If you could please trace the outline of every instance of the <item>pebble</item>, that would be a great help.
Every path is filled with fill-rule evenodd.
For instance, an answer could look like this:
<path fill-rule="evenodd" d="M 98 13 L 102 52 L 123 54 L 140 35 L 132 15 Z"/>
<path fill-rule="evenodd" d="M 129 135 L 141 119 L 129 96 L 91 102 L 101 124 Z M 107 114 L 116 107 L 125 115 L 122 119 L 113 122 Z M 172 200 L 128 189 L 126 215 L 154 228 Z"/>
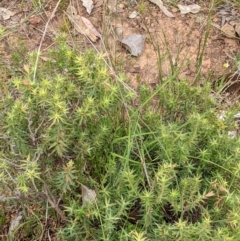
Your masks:
<path fill-rule="evenodd" d="M 120 9 L 124 9 L 125 7 L 125 5 L 121 3 L 122 4 L 118 4 L 117 7 Z"/>
<path fill-rule="evenodd" d="M 177 8 L 173 8 L 170 10 L 174 13 L 178 12 L 180 10 Z"/>

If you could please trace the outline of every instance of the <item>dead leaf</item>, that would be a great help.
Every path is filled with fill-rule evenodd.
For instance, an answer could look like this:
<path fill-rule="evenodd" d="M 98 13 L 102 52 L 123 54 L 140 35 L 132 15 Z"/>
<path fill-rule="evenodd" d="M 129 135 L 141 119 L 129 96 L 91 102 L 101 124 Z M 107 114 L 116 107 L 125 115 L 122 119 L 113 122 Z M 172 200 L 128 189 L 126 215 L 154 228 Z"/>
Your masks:
<path fill-rule="evenodd" d="M 11 220 L 10 226 L 8 232 L 9 236 L 13 235 L 12 234 L 16 229 L 17 228 L 18 228 L 20 224 L 20 220 L 21 221 L 23 217 L 22 212 L 20 212 L 16 217 Z"/>
<path fill-rule="evenodd" d="M 235 119 L 239 120 L 240 118 L 240 112 L 239 112 L 235 114 L 234 117 Z M 240 27 L 240 26 L 239 25 L 239 27 Z"/>
<path fill-rule="evenodd" d="M 237 34 L 239 38 L 240 36 L 240 23 L 237 23 L 235 26 L 235 31 Z"/>
<path fill-rule="evenodd" d="M 28 64 L 24 64 L 23 67 L 24 71 L 28 74 L 30 73 L 30 66 Z"/>
<path fill-rule="evenodd" d="M 101 35 L 96 29 L 93 25 L 87 18 L 83 17 L 81 17 L 84 23 L 91 32 L 95 34 L 94 35 L 100 38 L 101 38 Z"/>
<path fill-rule="evenodd" d="M 134 35 L 129 35 L 122 39 L 121 42 L 129 51 L 133 56 L 139 56 L 142 52 L 144 46 L 145 38 L 147 38 L 143 35 L 137 34 L 132 34 Z"/>
<path fill-rule="evenodd" d="M 163 2 L 160 0 L 148 0 L 151 2 L 157 5 L 164 14 L 169 17 L 175 17 L 172 13 L 168 11 L 166 7 L 163 6 Z"/>
<path fill-rule="evenodd" d="M 229 193 L 229 192 L 224 186 L 220 185 L 219 188 L 220 191 L 222 192 Z"/>
<path fill-rule="evenodd" d="M 93 6 L 96 8 L 100 7 L 103 3 L 103 0 L 101 0 L 97 1 L 97 3 Z"/>
<path fill-rule="evenodd" d="M 216 206 L 220 206 L 221 202 L 222 202 L 222 198 L 218 198 L 216 202 L 213 204 Z"/>
<path fill-rule="evenodd" d="M 40 56 L 40 59 L 44 61 L 44 62 L 51 61 L 52 63 L 56 63 L 56 60 L 49 58 L 45 56 Z"/>
<path fill-rule="evenodd" d="M 236 132 L 238 131 L 234 130 L 232 131 L 228 131 L 227 135 L 228 133 L 228 137 L 229 136 L 233 138 L 236 138 L 238 133 Z"/>
<path fill-rule="evenodd" d="M 78 15 L 77 10 L 70 4 L 67 9 L 66 13 L 67 13 L 69 19 L 74 26 L 77 32 L 84 35 L 88 37 L 91 41 L 96 42 L 97 38 L 100 34 L 98 32 L 97 36 L 95 33 L 97 33 L 91 29 L 94 28 L 92 24 L 91 25 L 90 30 L 89 28 L 90 24 L 88 22 L 88 26 L 86 25 L 84 21 L 80 15 Z"/>
<path fill-rule="evenodd" d="M 212 191 L 208 192 L 207 194 L 205 194 L 203 198 L 205 199 L 215 196 L 215 193 Z"/>
<path fill-rule="evenodd" d="M 82 0 L 83 5 L 86 9 L 89 15 L 90 15 L 93 8 L 93 1 L 91 0 Z"/>
<path fill-rule="evenodd" d="M 86 186 L 82 184 L 81 183 L 82 199 L 82 203 L 84 204 L 90 202 L 96 202 L 96 192 L 94 190 L 90 189 Z"/>
<path fill-rule="evenodd" d="M 226 37 L 231 38 L 235 38 L 236 36 L 234 27 L 227 23 L 220 29 Z"/>
<path fill-rule="evenodd" d="M 0 17 L 4 18 L 3 19 L 3 20 L 7 20 L 11 18 L 10 17 L 14 16 L 14 14 L 16 14 L 11 11 L 5 8 L 0 8 Z"/>
<path fill-rule="evenodd" d="M 211 183 L 211 186 L 214 188 L 216 188 L 217 184 L 217 180 L 215 180 L 215 181 Z"/>
<path fill-rule="evenodd" d="M 180 10 L 181 14 L 193 13 L 197 13 L 199 12 L 201 8 L 200 6 L 196 4 L 188 5 L 183 5 L 179 4 L 177 5 Z"/>

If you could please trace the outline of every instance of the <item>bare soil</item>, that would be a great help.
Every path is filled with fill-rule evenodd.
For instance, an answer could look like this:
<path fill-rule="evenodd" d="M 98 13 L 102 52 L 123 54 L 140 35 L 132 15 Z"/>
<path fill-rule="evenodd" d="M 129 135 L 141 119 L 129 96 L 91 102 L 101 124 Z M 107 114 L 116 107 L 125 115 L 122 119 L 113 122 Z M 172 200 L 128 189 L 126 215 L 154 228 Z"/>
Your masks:
<path fill-rule="evenodd" d="M 155 5 L 146 0 L 142 5 L 146 8 L 136 17 L 130 20 L 129 16 L 134 10 L 139 11 L 140 6 L 133 1 L 120 1 L 116 4 L 114 0 L 109 0 L 106 5 L 100 0 L 94 0 L 95 7 L 90 16 L 79 0 L 77 6 L 80 15 L 85 17 L 91 21 L 95 27 L 102 35 L 102 41 L 100 40 L 94 44 L 98 49 L 102 49 L 103 41 L 111 55 L 114 64 L 121 67 L 131 80 L 131 84 L 136 87 L 138 82 L 153 83 L 157 83 L 159 79 L 159 68 L 158 63 L 161 62 L 161 74 L 164 78 L 172 73 L 171 60 L 173 65 L 179 67 L 179 79 L 188 78 L 191 82 L 196 75 L 196 63 L 199 59 L 201 48 L 204 42 L 204 38 L 208 22 L 209 2 L 195 1 L 180 1 L 177 3 L 186 4 L 198 3 L 201 7 L 201 11 L 196 14 L 181 14 L 177 8 L 171 5 L 166 5 L 175 16 L 174 18 L 169 18 Z M 1 42 L 0 47 L 0 52 L 5 61 L 10 60 L 10 56 L 13 51 L 19 51 L 19 43 L 23 44 L 29 52 L 37 50 L 48 20 L 56 5 L 57 0 L 51 0 L 42 5 L 43 9 L 37 11 L 31 0 L 22 1 L 20 0 L 2 0 L 0 6 L 14 12 L 14 16 L 7 20 L 0 19 L 0 23 L 4 28 L 7 27 L 10 32 Z M 226 37 L 223 32 L 214 26 L 221 26 L 222 15 L 215 9 L 210 19 L 214 25 L 211 28 L 209 37 L 207 41 L 202 63 L 201 71 L 204 76 L 211 74 L 218 76 L 229 73 L 237 67 L 234 64 L 234 57 L 240 53 L 239 39 Z M 82 35 L 75 36 L 75 32 L 68 21 L 65 11 L 68 5 L 68 0 L 65 3 L 60 5 L 54 17 L 49 24 L 43 43 L 42 52 L 44 54 L 48 48 L 55 44 L 54 37 L 60 34 L 67 25 L 69 28 L 69 42 L 75 42 L 74 46 L 92 48 L 91 42 Z M 120 44 L 119 37 L 116 33 L 117 29 L 122 31 L 122 37 L 132 34 L 141 34 L 147 36 L 142 54 L 138 57 L 134 57 Z M 229 67 L 225 69 L 224 64 L 228 63 Z M 239 12 L 239 9 L 234 9 Z"/>

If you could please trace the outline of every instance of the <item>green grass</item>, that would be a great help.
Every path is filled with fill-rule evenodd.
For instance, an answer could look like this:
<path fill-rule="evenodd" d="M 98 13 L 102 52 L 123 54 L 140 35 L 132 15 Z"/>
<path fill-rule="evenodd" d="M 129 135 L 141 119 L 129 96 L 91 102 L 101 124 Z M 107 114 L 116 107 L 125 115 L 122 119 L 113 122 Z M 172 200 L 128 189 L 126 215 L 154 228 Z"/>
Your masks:
<path fill-rule="evenodd" d="M 21 210 L 23 218 L 18 226 L 5 240 L 48 240 L 48 235 L 55 236 L 60 240 L 151 240 L 176 241 L 195 240 L 199 241 L 238 240 L 240 235 L 239 227 L 240 219 L 239 199 L 240 167 L 238 161 L 240 157 L 240 141 L 239 136 L 234 137 L 228 134 L 238 127 L 234 116 L 240 111 L 237 103 L 225 109 L 225 118 L 219 118 L 223 107 L 214 94 L 216 90 L 210 82 L 206 79 L 199 85 L 200 72 L 196 73 L 195 83 L 190 83 L 188 79 L 178 81 L 178 70 L 172 68 L 172 74 L 158 84 L 154 90 L 147 84 L 139 84 L 136 93 L 127 84 L 127 78 L 124 73 L 110 74 L 111 64 L 105 54 L 91 50 L 78 51 L 69 47 L 66 33 L 55 38 L 55 45 L 48 50 L 48 59 L 44 60 L 40 58 L 35 72 L 37 52 L 25 54 L 25 45 L 21 45 L 12 53 L 10 78 L 6 76 L 7 65 L 1 64 L 1 82 L 0 163 L 0 192 L 1 196 L 0 229 L 4 233 L 11 221 L 8 217 L 16 210 Z M 201 60 L 210 30 L 207 27 L 203 46 L 200 50 L 200 60 L 196 64 L 201 70 Z M 159 70 L 161 70 L 161 54 L 159 51 Z"/>

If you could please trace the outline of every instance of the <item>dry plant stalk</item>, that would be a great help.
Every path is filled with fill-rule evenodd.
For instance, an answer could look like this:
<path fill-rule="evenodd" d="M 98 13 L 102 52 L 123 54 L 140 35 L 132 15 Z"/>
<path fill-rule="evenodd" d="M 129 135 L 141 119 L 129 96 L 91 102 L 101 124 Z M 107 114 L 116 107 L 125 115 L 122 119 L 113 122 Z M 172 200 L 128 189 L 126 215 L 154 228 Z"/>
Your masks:
<path fill-rule="evenodd" d="M 48 26 L 50 22 L 54 16 L 57 9 L 61 1 L 62 0 L 58 0 L 58 1 L 52 13 L 47 22 L 45 26 L 44 32 L 41 39 L 37 53 L 36 61 L 35 64 L 34 68 L 33 81 L 37 80 L 36 79 L 36 75 L 38 63 L 39 59 L 42 46 L 44 38 L 45 38 L 48 27 Z"/>

